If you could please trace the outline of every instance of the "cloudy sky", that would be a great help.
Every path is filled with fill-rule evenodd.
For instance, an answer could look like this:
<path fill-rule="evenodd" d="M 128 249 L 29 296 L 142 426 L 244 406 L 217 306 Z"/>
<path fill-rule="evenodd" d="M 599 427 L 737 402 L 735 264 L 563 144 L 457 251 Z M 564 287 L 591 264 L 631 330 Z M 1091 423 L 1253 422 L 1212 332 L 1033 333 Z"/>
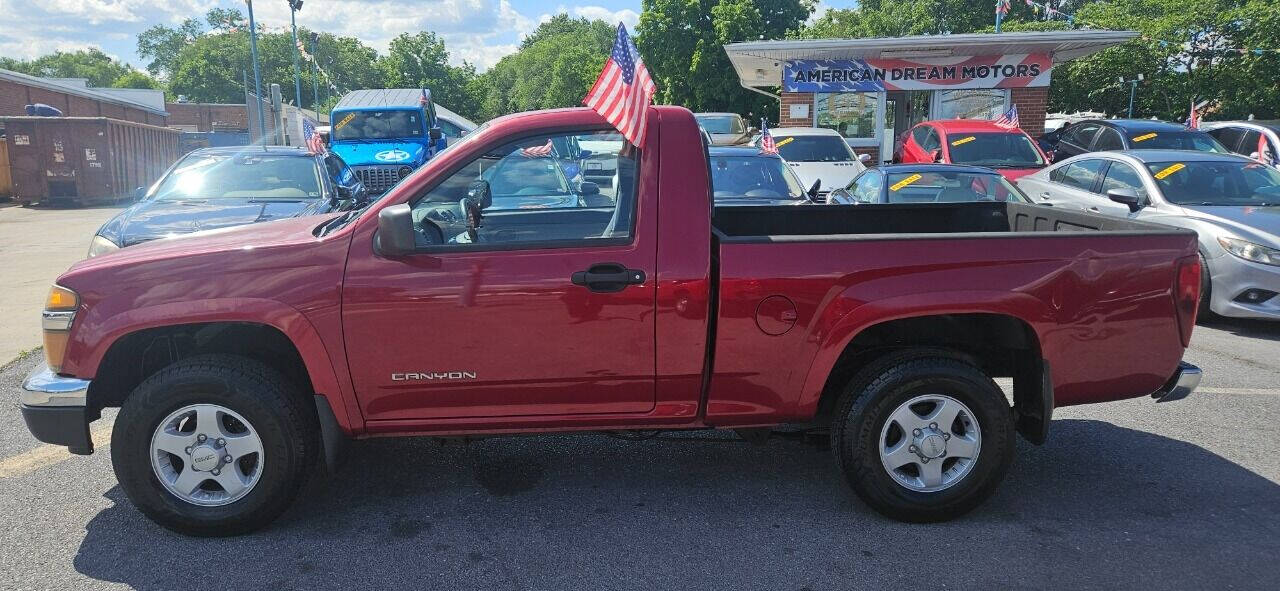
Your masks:
<path fill-rule="evenodd" d="M 394 36 L 407 31 L 431 30 L 443 35 L 456 63 L 467 60 L 484 69 L 515 49 L 521 37 L 534 29 L 540 21 L 558 12 L 622 23 L 634 28 L 639 16 L 640 0 L 585 0 L 580 4 L 570 4 L 557 0 L 304 0 L 304 7 L 298 16 L 300 25 L 359 38 L 383 53 Z M 217 7 L 245 9 L 244 0 L 0 0 L 0 14 L 5 15 L 0 31 L 0 56 L 30 58 L 57 50 L 74 50 L 93 45 L 113 56 L 140 67 L 144 64 L 135 54 L 136 34 L 155 24 L 175 25 L 188 17 L 202 18 L 207 9 Z M 259 0 L 255 4 L 255 18 L 268 27 L 282 27 L 290 24 L 287 0 Z M 854 0 L 834 0 L 836 6 L 852 4 Z"/>

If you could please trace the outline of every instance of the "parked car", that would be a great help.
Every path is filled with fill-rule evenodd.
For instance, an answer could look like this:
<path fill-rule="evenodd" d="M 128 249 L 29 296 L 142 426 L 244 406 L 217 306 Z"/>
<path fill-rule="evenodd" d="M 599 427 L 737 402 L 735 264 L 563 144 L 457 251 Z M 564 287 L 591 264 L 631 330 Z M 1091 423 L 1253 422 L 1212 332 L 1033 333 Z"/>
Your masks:
<path fill-rule="evenodd" d="M 91 242 L 87 256 L 93 257 L 147 241 L 200 231 L 300 216 L 328 213 L 361 205 L 368 200 L 361 182 L 338 156 L 332 153 L 314 154 L 297 147 L 238 146 L 200 149 L 181 157 L 150 189 L 139 188 L 137 201 L 101 225 Z"/>
<path fill-rule="evenodd" d="M 1235 153 L 1263 161 L 1273 166 L 1280 166 L 1280 120 L 1269 121 L 1234 121 L 1203 123 L 1201 129 L 1216 139 L 1227 149 Z"/>
<path fill-rule="evenodd" d="M 991 121 L 973 119 L 930 120 L 916 125 L 906 136 L 896 160 L 901 163 L 937 163 L 960 164 L 992 168 L 1012 180 L 1041 169 L 1048 163 L 1048 159 L 1033 139 L 1021 129 L 1004 128 Z"/>
<path fill-rule="evenodd" d="M 847 187 L 835 190 L 827 195 L 827 204 L 942 203 L 988 201 L 1032 203 L 1025 195 L 997 171 L 980 167 L 944 164 L 898 164 L 869 168 L 853 180 Z"/>
<path fill-rule="evenodd" d="M 791 205 L 811 204 L 812 196 L 791 169 L 778 155 L 764 154 L 754 147 L 712 147 L 709 151 L 713 203 L 718 206 Z"/>
<path fill-rule="evenodd" d="M 441 105 L 437 104 L 435 105 L 437 120 L 437 124 L 445 138 L 447 143 L 452 143 L 472 132 L 479 126 L 470 120 L 448 109 Z"/>
<path fill-rule="evenodd" d="M 1190 151 L 1138 150 L 1134 151 L 1091 153 L 1065 160 L 1041 172 L 1018 180 L 1018 185 L 1040 203 L 1087 210 L 1119 218 L 1154 222 L 1197 231 L 1199 238 L 1198 250 L 1205 276 L 1201 284 L 1204 309 L 1226 316 L 1280 320 L 1280 211 L 1280 171 L 1243 156 Z"/>
<path fill-rule="evenodd" d="M 805 187 L 813 187 L 816 182 L 818 186 L 817 194 L 823 196 L 832 189 L 843 187 L 866 168 L 865 164 L 869 159 L 868 154 L 858 155 L 837 131 L 825 128 L 807 128 L 789 127 L 769 129 L 780 155 L 796 173 Z M 753 139 L 753 145 L 759 147 L 760 137 Z"/>
<path fill-rule="evenodd" d="M 950 520 L 991 496 L 1013 461 L 1015 431 L 1035 444 L 1046 439 L 1054 407 L 1148 396 L 1167 401 L 1187 396 L 1198 382 L 1199 370 L 1179 362 L 1192 334 L 1200 274 L 1193 231 L 1017 203 L 712 208 L 708 162 L 691 112 L 674 106 L 650 106 L 648 144 L 618 151 L 619 194 L 611 208 L 556 207 L 485 212 L 490 192 L 481 170 L 491 155 L 563 136 L 616 135 L 600 115 L 586 108 L 520 113 L 493 120 L 365 209 L 319 218 L 295 218 L 144 244 L 113 256 L 80 261 L 56 280 L 43 316 L 47 363 L 26 380 L 20 406 L 28 428 L 40 440 L 91 454 L 90 424 L 105 407 L 118 407 L 109 451 L 121 489 L 143 514 L 172 530 L 199 535 L 233 535 L 263 527 L 284 511 L 317 468 L 335 463 L 347 437 L 472 436 L 583 430 L 655 432 L 736 428 L 745 437 L 766 436 L 768 426 L 797 422 L 829 434 L 836 465 L 866 504 L 896 519 L 918 522 Z M 446 183 L 471 188 L 457 206 L 478 240 L 449 244 L 428 241 L 419 212 L 434 188 Z M 1012 402 L 991 378 L 1012 377 Z"/>
<path fill-rule="evenodd" d="M 748 142 L 757 129 L 746 124 L 741 116 L 735 113 L 698 113 L 694 115 L 700 127 L 706 130 L 712 141 L 712 145 L 736 145 Z"/>
<path fill-rule="evenodd" d="M 1218 153 L 1228 153 L 1227 149 L 1205 132 L 1188 128 L 1180 124 L 1153 120 L 1131 119 L 1093 119 L 1073 124 L 1059 136 L 1053 146 L 1055 161 L 1062 160 L 1084 153 L 1100 151 L 1153 149 L 1162 150 L 1191 150 Z"/>

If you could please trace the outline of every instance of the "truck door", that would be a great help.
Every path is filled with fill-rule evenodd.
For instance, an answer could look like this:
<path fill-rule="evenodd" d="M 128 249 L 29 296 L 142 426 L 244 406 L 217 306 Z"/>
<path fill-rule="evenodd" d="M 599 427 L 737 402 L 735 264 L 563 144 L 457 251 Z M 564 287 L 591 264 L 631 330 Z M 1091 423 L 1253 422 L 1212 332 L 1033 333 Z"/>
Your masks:
<path fill-rule="evenodd" d="M 366 420 L 378 420 L 648 412 L 655 406 L 655 220 L 636 213 L 652 211 L 658 195 L 637 191 L 637 153 L 615 132 L 584 131 L 541 135 L 477 148 L 468 162 L 410 199 L 420 252 L 392 258 L 379 256 L 370 239 L 354 238 L 344 283 L 342 313 L 347 355 L 356 392 Z M 552 146 L 568 135 L 612 146 L 620 175 L 619 187 L 603 192 L 595 183 L 575 183 L 561 172 Z"/>

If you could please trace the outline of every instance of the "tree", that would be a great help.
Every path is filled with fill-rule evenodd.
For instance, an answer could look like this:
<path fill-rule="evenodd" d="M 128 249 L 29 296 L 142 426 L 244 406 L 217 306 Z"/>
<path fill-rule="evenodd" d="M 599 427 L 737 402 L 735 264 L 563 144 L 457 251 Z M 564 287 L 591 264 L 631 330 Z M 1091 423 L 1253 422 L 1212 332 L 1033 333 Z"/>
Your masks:
<path fill-rule="evenodd" d="M 58 51 L 29 61 L 9 58 L 0 58 L 0 68 L 8 69 L 40 77 L 65 78 L 84 78 L 91 87 L 110 87 L 118 79 L 134 71 L 129 65 L 112 58 L 95 47 L 71 52 Z"/>
<path fill-rule="evenodd" d="M 595 81 L 610 53 L 616 34 L 616 27 L 600 20 L 574 19 L 562 13 L 543 23 L 528 37 L 516 53 L 505 57 L 477 79 L 475 86 L 484 90 L 475 94 L 482 97 L 481 118 L 485 119 L 517 111 L 562 107 L 579 106 Z"/>
<path fill-rule="evenodd" d="M 164 86 L 159 81 L 143 72 L 136 70 L 131 70 L 112 82 L 110 86 L 114 88 L 149 89 L 154 89 L 163 90 Z"/>
<path fill-rule="evenodd" d="M 752 116 L 775 112 L 776 102 L 742 88 L 722 46 L 735 42 L 783 38 L 788 30 L 797 29 L 811 14 L 816 4 L 815 0 L 645 0 L 637 32 L 638 48 L 657 85 L 659 102 L 682 105 L 696 111 L 730 111 Z"/>
<path fill-rule="evenodd" d="M 378 66 L 387 85 L 391 87 L 404 88 L 422 87 L 430 89 L 435 102 L 469 118 L 478 117 L 483 96 L 472 94 L 474 87 L 472 80 L 477 76 L 474 66 L 465 62 L 460 66 L 449 65 L 450 55 L 443 40 L 434 33 L 425 31 L 414 34 L 404 33 L 396 37 L 390 44 L 388 55 L 378 60 Z"/>

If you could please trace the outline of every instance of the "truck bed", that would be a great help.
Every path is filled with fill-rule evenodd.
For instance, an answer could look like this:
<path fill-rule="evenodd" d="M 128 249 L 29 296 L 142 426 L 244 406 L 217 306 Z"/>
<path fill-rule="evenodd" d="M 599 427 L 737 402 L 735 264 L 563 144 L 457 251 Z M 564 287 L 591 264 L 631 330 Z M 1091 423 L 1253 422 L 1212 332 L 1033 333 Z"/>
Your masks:
<path fill-rule="evenodd" d="M 958 320 L 979 315 L 1010 317 L 1034 337 L 1036 349 L 1051 369 L 1055 406 L 1116 400 L 1149 394 L 1161 387 L 1180 363 L 1182 342 L 1173 293 L 1179 262 L 1196 255 L 1195 233 L 1159 225 L 1030 205 L 992 202 L 988 203 L 780 207 L 722 207 L 714 210 L 713 231 L 720 286 L 717 298 L 715 367 L 706 415 L 713 424 L 751 424 L 762 418 L 797 418 L 809 415 L 824 389 L 826 377 L 854 338 L 877 324 L 919 315 L 939 315 Z M 795 359 L 814 360 L 788 373 L 777 369 Z"/>

